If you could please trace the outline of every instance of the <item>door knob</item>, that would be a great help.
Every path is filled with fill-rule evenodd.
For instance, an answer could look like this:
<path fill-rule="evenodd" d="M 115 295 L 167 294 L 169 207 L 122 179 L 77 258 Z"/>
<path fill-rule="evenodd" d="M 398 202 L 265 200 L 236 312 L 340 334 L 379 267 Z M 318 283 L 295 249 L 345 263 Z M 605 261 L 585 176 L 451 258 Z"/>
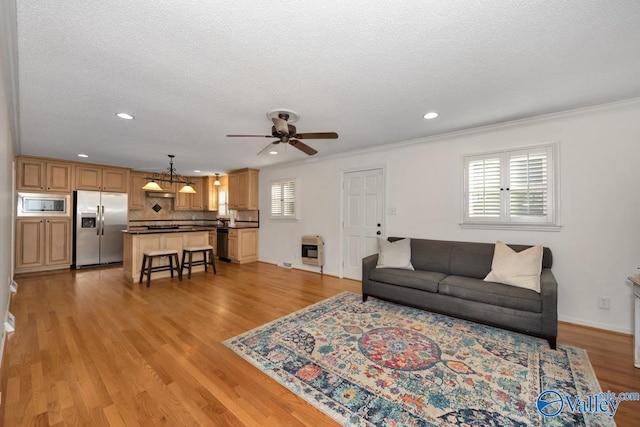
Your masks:
<path fill-rule="evenodd" d="M 381 231 L 377 231 L 376 233 L 377 235 L 381 235 Z"/>

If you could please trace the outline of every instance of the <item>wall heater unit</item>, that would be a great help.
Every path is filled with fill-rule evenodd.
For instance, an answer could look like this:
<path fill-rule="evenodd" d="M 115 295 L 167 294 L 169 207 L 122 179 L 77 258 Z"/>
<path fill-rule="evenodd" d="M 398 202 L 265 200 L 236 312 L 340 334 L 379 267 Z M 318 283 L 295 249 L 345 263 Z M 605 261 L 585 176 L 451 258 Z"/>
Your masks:
<path fill-rule="evenodd" d="M 301 240 L 301 255 L 303 264 L 319 266 L 321 267 L 321 273 L 324 262 L 324 243 L 321 236 L 303 236 Z"/>

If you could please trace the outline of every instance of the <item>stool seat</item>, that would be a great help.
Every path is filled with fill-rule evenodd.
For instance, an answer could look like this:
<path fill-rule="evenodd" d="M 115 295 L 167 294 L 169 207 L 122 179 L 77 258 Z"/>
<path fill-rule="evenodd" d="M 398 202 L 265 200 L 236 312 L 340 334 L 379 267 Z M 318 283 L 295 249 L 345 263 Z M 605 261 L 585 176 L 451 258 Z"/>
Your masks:
<path fill-rule="evenodd" d="M 165 256 L 174 254 L 178 255 L 178 251 L 174 249 L 158 249 L 154 250 L 147 250 L 143 252 L 143 255 L 152 256 Z"/>
<path fill-rule="evenodd" d="M 143 257 L 139 281 L 140 284 L 145 274 L 147 277 L 146 284 L 149 288 L 151 273 L 153 272 L 170 270 L 172 278 L 175 270 L 178 274 L 179 280 L 182 280 L 182 269 L 180 268 L 180 264 L 178 256 L 178 251 L 175 249 L 157 249 L 153 250 L 147 250 L 143 251 Z M 168 256 L 169 261 L 169 265 L 153 266 L 153 259 L 155 258 Z M 175 266 L 173 265 L 175 260 Z"/>
<path fill-rule="evenodd" d="M 210 245 L 201 245 L 199 246 L 191 246 L 185 247 L 184 246 L 183 251 L 195 251 L 193 252 L 200 251 L 213 250 L 213 247 Z"/>
<path fill-rule="evenodd" d="M 191 270 L 192 266 L 203 265 L 206 273 L 207 269 L 207 265 L 212 265 L 214 274 L 217 274 L 214 257 L 213 248 L 211 245 L 197 245 L 195 246 L 189 246 L 183 248 L 182 264 L 181 271 L 183 271 L 185 267 L 188 267 L 188 279 L 192 278 L 191 277 Z M 202 259 L 198 260 L 193 260 L 193 253 L 202 253 Z M 207 253 L 209 256 L 209 261 L 207 261 Z"/>

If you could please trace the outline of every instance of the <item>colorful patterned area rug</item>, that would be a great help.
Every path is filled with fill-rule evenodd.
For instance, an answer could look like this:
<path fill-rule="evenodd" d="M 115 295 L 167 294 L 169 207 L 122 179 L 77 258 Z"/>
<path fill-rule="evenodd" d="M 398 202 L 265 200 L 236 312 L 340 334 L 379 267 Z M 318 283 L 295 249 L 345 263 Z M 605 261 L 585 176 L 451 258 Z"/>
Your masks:
<path fill-rule="evenodd" d="M 252 364 L 343 425 L 352 426 L 576 426 L 616 425 L 608 415 L 565 410 L 552 417 L 543 416 L 538 410 L 538 395 L 545 390 L 558 390 L 562 395 L 585 396 L 601 392 L 585 350 L 559 345 L 557 351 L 550 350 L 547 341 L 371 298 L 363 304 L 360 295 L 345 292 L 228 340 L 224 343 Z"/>

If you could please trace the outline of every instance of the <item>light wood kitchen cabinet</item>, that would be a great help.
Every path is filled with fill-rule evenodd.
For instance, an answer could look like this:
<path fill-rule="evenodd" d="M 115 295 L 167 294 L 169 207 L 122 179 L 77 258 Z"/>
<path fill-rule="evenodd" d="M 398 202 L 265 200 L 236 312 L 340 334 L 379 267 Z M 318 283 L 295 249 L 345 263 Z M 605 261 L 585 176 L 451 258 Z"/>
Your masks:
<path fill-rule="evenodd" d="M 109 167 L 104 167 L 89 165 L 75 165 L 76 190 L 87 190 L 113 192 L 128 192 L 129 186 L 129 181 L 130 173 L 128 169 Z"/>
<path fill-rule="evenodd" d="M 229 208 L 236 210 L 258 210 L 259 172 L 257 169 L 246 168 L 230 172 L 228 176 Z"/>
<path fill-rule="evenodd" d="M 135 172 L 131 172 L 131 181 L 130 190 L 128 194 L 128 198 L 129 210 L 143 210 L 145 205 L 146 196 L 145 191 L 141 188 L 148 182 L 145 178 L 148 174 L 141 172 L 137 172 L 133 171 Z"/>
<path fill-rule="evenodd" d="M 71 218 L 39 218 L 21 218 L 16 220 L 16 239 L 15 272 L 17 273 L 67 268 L 71 265 Z"/>
<path fill-rule="evenodd" d="M 69 163 L 50 161 L 44 159 L 24 157 L 18 157 L 16 169 L 16 189 L 20 191 L 52 192 L 63 193 L 68 193 L 72 191 L 72 183 L 73 165 Z"/>
<path fill-rule="evenodd" d="M 228 252 L 229 258 L 232 262 L 243 263 L 253 262 L 258 260 L 258 248 L 259 228 L 245 228 L 243 229 L 229 229 L 229 254 Z"/>
<path fill-rule="evenodd" d="M 186 177 L 192 183 L 191 186 L 196 192 L 195 194 L 191 193 L 184 193 L 176 192 L 176 196 L 174 200 L 174 210 L 193 211 L 204 211 L 204 200 L 205 194 L 203 182 L 203 177 Z M 178 183 L 176 187 L 179 190 L 183 185 L 182 183 Z"/>
<path fill-rule="evenodd" d="M 204 193 L 204 197 L 203 204 L 204 202 L 203 210 L 208 211 L 218 211 L 218 186 L 213 185 L 217 177 L 214 176 L 208 176 L 203 178 Z"/>

